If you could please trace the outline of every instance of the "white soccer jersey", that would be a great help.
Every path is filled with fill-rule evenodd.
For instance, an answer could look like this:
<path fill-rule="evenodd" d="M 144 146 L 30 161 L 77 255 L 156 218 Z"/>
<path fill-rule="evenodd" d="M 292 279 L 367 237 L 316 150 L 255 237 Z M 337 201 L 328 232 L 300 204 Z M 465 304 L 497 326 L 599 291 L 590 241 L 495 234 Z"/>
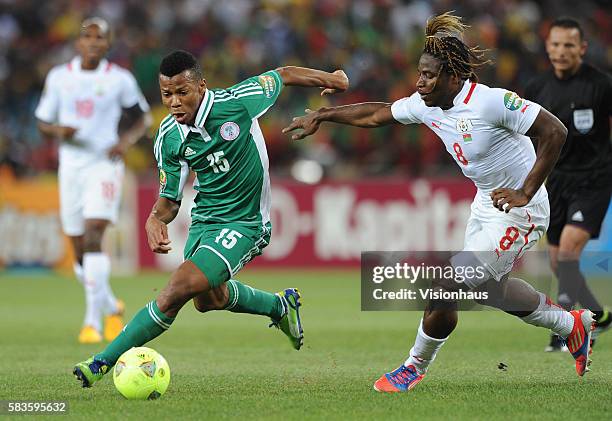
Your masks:
<path fill-rule="evenodd" d="M 100 158 L 100 154 L 105 154 L 118 140 L 118 126 L 123 108 L 129 108 L 139 104 L 143 112 L 149 112 L 149 107 L 132 74 L 125 69 L 104 59 L 100 63 L 97 69 L 89 71 L 81 69 L 81 57 L 76 57 L 68 63 L 54 67 L 48 74 L 42 96 L 34 115 L 42 121 L 76 128 L 75 140 L 78 145 L 61 143 L 59 153 L 60 165 L 74 165 L 81 166 L 90 164 Z"/>
<path fill-rule="evenodd" d="M 517 189 L 521 188 L 536 159 L 535 151 L 531 141 L 525 134 L 534 122 L 541 108 L 538 104 L 523 99 L 513 92 L 466 81 L 460 92 L 453 100 L 453 107 L 447 110 L 436 107 L 427 107 L 417 92 L 393 103 L 391 109 L 394 118 L 403 124 L 424 123 L 441 138 L 448 152 L 452 155 L 464 174 L 474 182 L 478 190 L 475 200 L 486 206 L 492 206 L 491 191 L 497 188 L 506 188 Z M 542 186 L 532 199 L 530 203 L 537 203 L 547 199 L 546 189 Z"/>

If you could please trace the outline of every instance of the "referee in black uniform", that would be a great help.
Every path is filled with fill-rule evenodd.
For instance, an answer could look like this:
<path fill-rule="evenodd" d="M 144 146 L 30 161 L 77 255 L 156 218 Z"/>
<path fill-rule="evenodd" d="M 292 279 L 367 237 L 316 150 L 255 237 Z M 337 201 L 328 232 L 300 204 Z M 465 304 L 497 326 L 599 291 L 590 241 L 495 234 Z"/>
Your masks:
<path fill-rule="evenodd" d="M 612 145 L 610 141 L 610 117 L 612 113 L 612 78 L 583 61 L 587 46 L 582 28 L 576 20 L 569 18 L 559 18 L 553 22 L 546 43 L 546 49 L 552 66 L 552 70 L 538 76 L 529 83 L 525 92 L 526 98 L 542 105 L 562 121 L 568 130 L 568 135 L 556 165 L 546 183 L 550 201 L 551 215 L 550 225 L 547 233 L 551 266 L 559 281 L 558 303 L 568 310 L 577 302 L 595 313 L 596 327 L 593 337 L 609 327 L 612 319 L 607 309 L 603 309 L 588 287 L 579 268 L 580 255 L 588 241 L 599 236 L 601 226 L 610 202 L 612 191 Z M 546 351 L 566 350 L 565 343 L 554 334 Z"/>

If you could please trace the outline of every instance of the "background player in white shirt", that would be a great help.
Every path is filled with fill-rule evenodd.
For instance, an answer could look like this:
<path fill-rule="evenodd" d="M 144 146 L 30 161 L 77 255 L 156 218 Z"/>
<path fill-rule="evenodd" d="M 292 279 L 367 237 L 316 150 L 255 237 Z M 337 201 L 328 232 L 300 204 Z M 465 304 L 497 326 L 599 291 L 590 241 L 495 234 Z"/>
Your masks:
<path fill-rule="evenodd" d="M 392 103 L 375 102 L 320 109 L 295 119 L 283 132 L 304 129 L 291 138 L 300 139 L 315 132 L 323 120 L 368 128 L 400 123 L 404 124 L 423 123 L 432 129 L 441 139 L 466 176 L 474 182 L 479 190 L 473 202 L 464 240 L 464 250 L 450 259 L 453 266 L 480 266 L 486 268 L 486 276 L 467 278 L 464 284 L 446 280 L 434 280 L 433 288 L 440 291 L 456 291 L 463 288 L 489 291 L 489 299 L 484 303 L 519 317 L 527 323 L 548 328 L 566 339 L 576 361 L 576 371 L 581 377 L 586 370 L 593 319 L 589 310 L 566 311 L 556 306 L 544 295 L 522 280 L 508 276 L 514 262 L 546 232 L 550 214 L 546 190 L 542 185 L 554 165 L 564 142 L 567 131 L 559 120 L 537 104 L 523 100 L 514 93 L 478 84 L 473 68 L 483 63 L 481 51 L 466 46 L 460 38 L 465 28 L 458 17 L 446 13 L 427 21 L 425 47 L 418 66 L 417 93 Z M 408 359 L 397 369 L 380 377 L 373 386 L 379 392 L 398 392 L 410 390 L 422 379 L 437 353 L 457 324 L 457 301 L 433 300 L 428 304 Z M 539 144 L 537 157 L 529 138 L 538 138 Z"/>
<path fill-rule="evenodd" d="M 102 315 L 106 316 L 104 323 L 104 338 L 111 341 L 123 327 L 123 303 L 115 298 L 109 285 L 110 259 L 101 249 L 103 235 L 109 223 L 114 223 L 118 213 L 124 169 L 123 156 L 127 148 L 143 136 L 150 122 L 149 107 L 131 73 L 104 58 L 110 46 L 111 33 L 108 23 L 100 18 L 90 18 L 83 22 L 76 46 L 79 55 L 68 63 L 54 67 L 48 74 L 43 94 L 35 113 L 40 131 L 46 136 L 60 139 L 59 164 L 60 213 L 63 230 L 70 237 L 76 256 L 75 273 L 84 286 L 86 294 L 86 311 L 84 325 L 79 335 L 79 342 L 94 343 L 102 341 Z"/>

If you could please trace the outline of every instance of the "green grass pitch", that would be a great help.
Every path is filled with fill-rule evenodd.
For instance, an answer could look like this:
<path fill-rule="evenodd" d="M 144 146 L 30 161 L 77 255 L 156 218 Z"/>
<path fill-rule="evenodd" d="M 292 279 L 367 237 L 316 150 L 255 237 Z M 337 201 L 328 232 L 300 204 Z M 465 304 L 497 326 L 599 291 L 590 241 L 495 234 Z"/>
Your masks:
<path fill-rule="evenodd" d="M 300 352 L 293 351 L 285 337 L 276 329 L 268 329 L 266 318 L 223 312 L 199 314 L 188 304 L 169 331 L 148 345 L 163 354 L 171 366 L 172 379 L 168 391 L 159 401 L 137 402 L 125 400 L 114 388 L 111 375 L 91 389 L 82 389 L 70 373 L 73 364 L 90 356 L 102 347 L 80 345 L 75 341 L 82 320 L 84 300 L 81 286 L 75 280 L 55 275 L 11 275 L 0 272 L 0 400 L 69 401 L 69 419 L 246 419 L 557 419 L 610 419 L 612 412 L 612 332 L 602 335 L 593 355 L 592 371 L 580 380 L 576 375 L 569 354 L 544 354 L 548 333 L 497 311 L 461 313 L 458 328 L 439 353 L 426 378 L 412 392 L 399 395 L 381 395 L 372 390 L 372 383 L 383 373 L 397 367 L 403 361 L 413 341 L 420 314 L 413 312 L 360 312 L 358 273 L 353 271 L 243 271 L 237 278 L 257 288 L 273 291 L 292 286 L 300 287 L 303 295 L 302 314 L 305 332 L 305 346 Z M 168 275 L 154 273 L 112 279 L 115 292 L 126 301 L 128 318 L 145 305 L 165 283 Z M 501 361 L 509 367 L 505 372 L 497 368 Z"/>

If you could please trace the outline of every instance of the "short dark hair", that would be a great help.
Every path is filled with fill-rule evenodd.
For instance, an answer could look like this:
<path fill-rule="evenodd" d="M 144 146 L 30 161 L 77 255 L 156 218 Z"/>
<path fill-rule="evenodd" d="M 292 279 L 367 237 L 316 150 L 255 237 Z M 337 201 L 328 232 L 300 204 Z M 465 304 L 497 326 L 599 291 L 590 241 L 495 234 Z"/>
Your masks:
<path fill-rule="evenodd" d="M 551 24 L 550 29 L 554 27 L 558 27 L 570 29 L 577 29 L 579 33 L 580 40 L 584 40 L 584 32 L 580 24 L 576 19 L 569 17 L 560 17 L 555 19 Z"/>
<path fill-rule="evenodd" d="M 193 54 L 183 50 L 175 50 L 164 57 L 161 62 L 159 70 L 160 74 L 169 77 L 175 76 L 187 70 L 193 73 L 193 75 L 197 80 L 201 80 L 203 77 L 202 69 L 198 61 Z"/>

